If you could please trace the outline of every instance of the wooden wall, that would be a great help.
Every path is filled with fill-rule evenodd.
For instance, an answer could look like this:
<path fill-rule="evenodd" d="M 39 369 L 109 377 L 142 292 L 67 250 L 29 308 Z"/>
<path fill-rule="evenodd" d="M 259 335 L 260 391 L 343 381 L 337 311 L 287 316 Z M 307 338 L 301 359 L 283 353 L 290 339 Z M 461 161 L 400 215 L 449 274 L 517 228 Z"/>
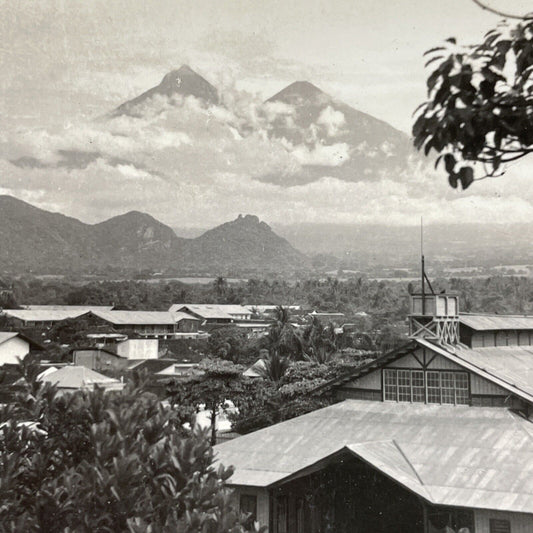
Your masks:
<path fill-rule="evenodd" d="M 257 498 L 257 519 L 261 526 L 266 526 L 268 529 L 270 516 L 270 501 L 268 489 L 253 487 L 234 487 L 231 499 L 235 509 L 240 511 L 239 507 L 240 497 L 242 494 L 249 495 L 255 495 Z"/>
<path fill-rule="evenodd" d="M 508 520 L 510 523 L 512 533 L 533 533 L 533 515 L 524 513 L 511 513 L 498 511 L 482 510 L 475 510 L 475 533 L 490 533 L 490 518 L 495 519 Z"/>

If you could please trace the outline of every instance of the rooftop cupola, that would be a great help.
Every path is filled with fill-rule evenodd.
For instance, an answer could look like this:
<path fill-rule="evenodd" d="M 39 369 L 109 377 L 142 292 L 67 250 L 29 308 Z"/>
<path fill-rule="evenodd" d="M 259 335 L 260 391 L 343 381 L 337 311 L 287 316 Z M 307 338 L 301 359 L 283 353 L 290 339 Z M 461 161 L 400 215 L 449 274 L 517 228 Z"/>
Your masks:
<path fill-rule="evenodd" d="M 458 327 L 459 322 L 458 309 L 458 296 L 444 293 L 438 294 L 432 293 L 416 293 L 410 295 L 409 333 L 411 338 L 422 338 L 436 341 L 444 345 L 454 345 L 459 342 Z"/>
<path fill-rule="evenodd" d="M 459 314 L 458 295 L 443 292 L 437 294 L 433 289 L 430 281 L 425 272 L 425 265 L 424 254 L 421 258 L 421 293 L 410 293 L 409 334 L 410 338 L 421 338 L 435 341 L 443 345 L 456 345 L 459 341 Z"/>

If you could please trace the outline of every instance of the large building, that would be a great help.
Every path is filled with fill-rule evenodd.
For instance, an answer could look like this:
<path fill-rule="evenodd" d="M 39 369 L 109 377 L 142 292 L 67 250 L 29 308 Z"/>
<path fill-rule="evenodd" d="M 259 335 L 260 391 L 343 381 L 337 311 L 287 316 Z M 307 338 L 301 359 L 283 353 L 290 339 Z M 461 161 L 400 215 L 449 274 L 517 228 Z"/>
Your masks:
<path fill-rule="evenodd" d="M 410 339 L 405 345 L 327 385 L 335 389 L 339 403 L 216 446 L 219 462 L 236 467 L 231 481 L 241 510 L 251 512 L 273 533 L 371 532 L 422 533 L 520 533 L 533 532 L 533 368 L 532 317 L 459 315 L 457 296 L 426 294 L 411 296 Z"/>
<path fill-rule="evenodd" d="M 178 337 L 182 333 L 190 334 L 197 333 L 198 329 L 199 320 L 192 316 L 182 313 L 175 313 L 155 311 L 132 311 L 112 310 L 110 311 L 94 311 L 90 314 L 97 318 L 99 322 L 107 324 L 113 331 L 120 332 L 132 332 L 140 337 L 149 338 L 173 338 Z"/>

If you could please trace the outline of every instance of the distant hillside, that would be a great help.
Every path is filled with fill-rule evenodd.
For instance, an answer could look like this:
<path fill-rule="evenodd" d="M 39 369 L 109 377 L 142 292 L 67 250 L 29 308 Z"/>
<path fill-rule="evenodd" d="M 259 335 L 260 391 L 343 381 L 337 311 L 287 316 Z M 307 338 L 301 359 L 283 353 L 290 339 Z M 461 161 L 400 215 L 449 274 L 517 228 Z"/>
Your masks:
<path fill-rule="evenodd" d="M 278 236 L 265 222 L 261 222 L 256 216 L 248 215 L 244 216 L 240 215 L 236 220 L 228 222 L 208 231 L 196 238 L 190 240 L 188 263 L 194 264 L 199 256 L 208 264 L 214 264 L 223 270 L 235 269 L 237 263 L 237 271 L 269 270 L 273 272 L 305 269 L 309 267 L 309 262 L 307 258 L 290 245 L 288 241 Z"/>
<path fill-rule="evenodd" d="M 247 215 L 212 229 L 193 239 L 178 238 L 173 230 L 147 214 L 133 211 L 94 225 L 85 224 L 77 219 L 39 209 L 27 203 L 9 196 L 0 196 L 0 271 L 14 273 L 34 273 L 45 274 L 126 271 L 131 273 L 142 270 L 203 273 L 215 275 L 297 271 L 309 267 L 308 259 L 294 248 L 284 239 L 275 234 L 268 225 L 254 216 Z"/>

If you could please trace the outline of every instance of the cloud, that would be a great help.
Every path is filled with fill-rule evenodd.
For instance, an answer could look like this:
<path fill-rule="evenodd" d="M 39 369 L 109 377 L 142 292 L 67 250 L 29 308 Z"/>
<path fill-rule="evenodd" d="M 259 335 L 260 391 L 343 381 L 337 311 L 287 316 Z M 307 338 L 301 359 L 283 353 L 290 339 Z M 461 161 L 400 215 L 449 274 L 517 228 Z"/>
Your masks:
<path fill-rule="evenodd" d="M 515 166 L 504 179 L 476 183 L 466 192 L 451 190 L 444 175 L 430 170 L 415 157 L 411 158 L 407 169 L 399 173 L 387 172 L 347 181 L 335 175 L 335 171 L 359 152 L 368 155 L 368 143 L 353 147 L 344 142 L 327 144 L 320 140 L 320 129 L 326 129 L 330 142 L 343 128 L 345 116 L 330 107 L 322 110 L 316 122 L 302 128 L 301 137 L 305 142 L 293 144 L 284 138 L 271 138 L 273 124 L 294 119 L 296 109 L 280 102 L 263 105 L 259 97 L 233 89 L 225 92 L 223 106 L 205 106 L 193 98 L 156 98 L 146 101 L 138 117 L 119 116 L 105 120 L 74 123 L 57 130 L 22 130 L 15 134 L 4 134 L 0 139 L 0 174 L 2 178 L 2 193 L 13 195 L 40 206 L 93 222 L 133 209 L 144 211 L 172 226 L 205 226 L 218 224 L 244 212 L 253 213 L 272 223 L 311 222 L 417 224 L 422 214 L 427 222 L 526 222 L 533 217 L 533 191 L 530 167 Z M 373 160 L 393 153 L 395 147 L 383 142 L 375 151 Z M 307 168 L 319 169 L 306 181 L 293 179 Z M 26 167 L 12 162 L 25 157 Z M 264 180 L 266 175 L 277 179 Z"/>
<path fill-rule="evenodd" d="M 334 109 L 330 106 L 328 106 L 322 110 L 317 120 L 317 124 L 324 126 L 326 129 L 328 137 L 333 137 L 337 136 L 340 131 L 342 127 L 346 122 L 344 114 L 340 111 Z"/>
<path fill-rule="evenodd" d="M 338 143 L 331 145 L 324 145 L 317 142 L 311 150 L 305 145 L 298 145 L 291 150 L 291 155 L 293 155 L 300 164 L 305 165 L 329 166 L 334 167 L 340 166 L 346 162 L 350 157 L 350 146 L 346 143 Z"/>

